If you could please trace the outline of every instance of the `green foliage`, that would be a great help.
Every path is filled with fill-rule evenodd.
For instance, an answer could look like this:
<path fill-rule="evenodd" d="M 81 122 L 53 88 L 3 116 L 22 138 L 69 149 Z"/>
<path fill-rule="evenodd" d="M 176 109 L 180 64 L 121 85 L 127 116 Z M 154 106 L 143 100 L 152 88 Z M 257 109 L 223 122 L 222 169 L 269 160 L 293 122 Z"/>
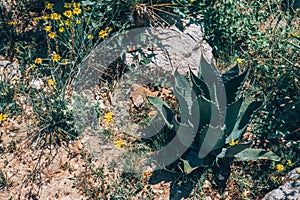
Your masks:
<path fill-rule="evenodd" d="M 3 190 L 7 185 L 6 177 L 5 176 L 2 171 L 1 169 L 0 171 L 0 190 Z"/>
<path fill-rule="evenodd" d="M 187 78 L 175 71 L 174 92 L 180 106 L 180 120 L 178 120 L 178 116 L 174 114 L 166 103 L 160 99 L 148 97 L 150 101 L 157 109 L 169 127 L 175 130 L 182 145 L 189 147 L 188 151 L 182 156 L 185 172 L 190 173 L 194 168 L 211 166 L 215 164 L 219 165 L 219 160 L 236 158 L 242 160 L 250 160 L 263 159 L 280 160 L 280 158 L 273 153 L 258 149 L 250 149 L 252 142 L 238 144 L 237 140 L 241 138 L 247 127 L 253 114 L 263 103 L 250 98 L 245 99 L 240 93 L 248 73 L 247 71 L 239 75 L 239 68 L 236 66 L 222 75 L 221 78 L 208 83 L 207 81 L 212 81 L 204 78 L 215 78 L 210 74 L 216 74 L 215 67 L 210 65 L 202 56 L 199 77 L 190 72 L 192 86 Z M 227 99 L 226 108 L 225 125 L 219 124 L 222 119 L 222 105 L 224 98 Z M 220 90 L 216 89 L 217 87 L 221 88 L 222 80 L 224 83 L 224 93 Z M 196 132 L 195 138 L 192 137 Z"/>

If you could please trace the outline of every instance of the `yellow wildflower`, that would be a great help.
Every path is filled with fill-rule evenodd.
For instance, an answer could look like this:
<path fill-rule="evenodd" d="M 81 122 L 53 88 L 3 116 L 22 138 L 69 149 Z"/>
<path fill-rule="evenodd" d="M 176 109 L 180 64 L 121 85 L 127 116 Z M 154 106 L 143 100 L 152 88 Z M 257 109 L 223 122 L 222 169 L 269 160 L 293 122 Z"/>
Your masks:
<path fill-rule="evenodd" d="M 195 2 L 197 0 L 190 0 L 191 3 Z"/>
<path fill-rule="evenodd" d="M 52 13 L 50 17 L 51 17 L 51 19 L 55 20 L 59 20 L 61 17 L 61 15 L 57 13 Z"/>
<path fill-rule="evenodd" d="M 54 32 L 50 32 L 48 35 L 48 37 L 52 39 L 56 37 L 56 33 Z"/>
<path fill-rule="evenodd" d="M 93 37 L 93 35 L 89 34 L 88 34 L 87 38 L 90 39 L 94 38 Z"/>
<path fill-rule="evenodd" d="M 64 64 L 68 63 L 67 62 L 67 59 L 62 59 L 61 63 L 62 62 Z"/>
<path fill-rule="evenodd" d="M 80 3 L 73 3 L 73 6 L 75 9 L 80 7 Z"/>
<path fill-rule="evenodd" d="M 54 62 L 58 62 L 60 58 L 61 57 L 57 54 L 53 54 L 51 58 L 52 61 Z"/>
<path fill-rule="evenodd" d="M 101 30 L 99 33 L 99 37 L 102 38 L 104 38 L 108 36 L 108 34 L 105 30 Z"/>
<path fill-rule="evenodd" d="M 289 34 L 293 37 L 297 37 L 298 35 L 295 33 L 291 33 Z"/>
<path fill-rule="evenodd" d="M 233 146 L 239 143 L 239 140 L 235 141 L 234 140 L 232 136 L 231 142 L 228 144 L 231 146 Z"/>
<path fill-rule="evenodd" d="M 11 26 L 16 24 L 17 23 L 13 21 L 9 21 L 8 24 L 9 25 Z"/>
<path fill-rule="evenodd" d="M 109 33 L 112 29 L 111 27 L 108 27 L 104 30 Z"/>
<path fill-rule="evenodd" d="M 92 10 L 91 7 L 86 7 L 85 10 L 88 11 Z"/>
<path fill-rule="evenodd" d="M 293 165 L 292 161 L 289 159 L 288 161 L 287 159 L 287 164 L 288 166 L 292 167 Z"/>
<path fill-rule="evenodd" d="M 297 171 L 297 173 L 299 173 L 300 175 L 300 167 Z"/>
<path fill-rule="evenodd" d="M 104 114 L 104 118 L 106 123 L 109 123 L 113 121 L 113 116 L 112 112 L 109 112 Z"/>
<path fill-rule="evenodd" d="M 0 122 L 3 121 L 7 120 L 8 116 L 9 115 L 5 114 L 0 113 Z"/>
<path fill-rule="evenodd" d="M 36 17 L 32 19 L 36 22 L 37 22 L 41 19 L 38 17 Z"/>
<path fill-rule="evenodd" d="M 73 15 L 71 10 L 68 10 L 64 12 L 63 15 L 67 17 L 67 18 L 71 18 Z"/>
<path fill-rule="evenodd" d="M 73 13 L 74 15 L 78 15 L 83 11 L 79 8 L 74 8 Z"/>
<path fill-rule="evenodd" d="M 285 169 L 284 165 L 280 164 L 277 164 L 276 167 L 277 171 L 280 172 L 284 170 Z"/>
<path fill-rule="evenodd" d="M 70 3 L 66 3 L 63 5 L 65 6 L 63 7 L 68 9 L 72 7 L 72 4 Z"/>
<path fill-rule="evenodd" d="M 47 83 L 49 85 L 47 86 L 52 86 L 56 84 L 56 81 L 52 79 L 49 79 Z"/>
<path fill-rule="evenodd" d="M 69 20 L 65 20 L 65 25 L 67 26 L 71 26 L 71 21 Z"/>
<path fill-rule="evenodd" d="M 65 29 L 62 27 L 61 27 L 58 29 L 60 33 L 64 32 Z"/>
<path fill-rule="evenodd" d="M 76 24 L 80 24 L 80 20 L 78 18 L 75 22 Z"/>
<path fill-rule="evenodd" d="M 28 67 L 31 69 L 35 68 L 37 66 L 34 64 L 32 64 Z"/>
<path fill-rule="evenodd" d="M 50 2 L 45 2 L 45 8 L 48 9 L 52 9 L 53 8 L 53 4 L 49 3 Z"/>
<path fill-rule="evenodd" d="M 49 32 L 50 31 L 52 27 L 51 26 L 47 26 L 43 29 L 47 32 Z"/>
<path fill-rule="evenodd" d="M 42 58 L 39 58 L 39 57 L 35 59 L 34 63 L 37 64 L 42 64 Z"/>
<path fill-rule="evenodd" d="M 243 59 L 239 58 L 238 58 L 235 60 L 239 63 L 242 63 L 243 61 Z"/>
<path fill-rule="evenodd" d="M 117 148 L 120 148 L 124 146 L 125 145 L 125 141 L 121 139 L 117 139 L 119 140 L 115 140 L 114 143 Z"/>
<path fill-rule="evenodd" d="M 50 15 L 45 15 L 41 17 L 43 18 L 41 19 L 46 20 L 50 18 Z"/>

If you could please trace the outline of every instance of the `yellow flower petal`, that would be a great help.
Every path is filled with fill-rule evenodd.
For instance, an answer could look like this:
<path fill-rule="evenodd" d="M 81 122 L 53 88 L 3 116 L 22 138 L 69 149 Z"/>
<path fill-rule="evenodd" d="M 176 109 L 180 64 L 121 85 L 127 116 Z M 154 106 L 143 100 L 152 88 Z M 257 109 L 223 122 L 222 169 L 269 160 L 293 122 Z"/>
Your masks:
<path fill-rule="evenodd" d="M 72 7 L 72 4 L 70 3 L 66 3 L 63 5 L 65 6 L 63 7 L 68 9 Z"/>
<path fill-rule="evenodd" d="M 284 165 L 280 164 L 277 164 L 276 167 L 277 171 L 280 172 L 284 170 L 285 169 Z"/>
<path fill-rule="evenodd" d="M 121 148 L 125 145 L 125 141 L 121 139 L 117 139 L 119 140 L 114 141 L 114 143 L 117 148 Z"/>
<path fill-rule="evenodd" d="M 104 114 L 104 118 L 106 123 L 109 123 L 113 121 L 113 116 L 112 112 L 109 112 Z"/>
<path fill-rule="evenodd" d="M 57 54 L 53 54 L 51 58 L 52 61 L 54 62 L 58 62 L 60 58 L 61 57 Z"/>
<path fill-rule="evenodd" d="M 108 34 L 105 30 L 101 30 L 99 33 L 99 37 L 102 38 L 104 38 L 108 36 Z"/>
<path fill-rule="evenodd" d="M 51 26 L 47 26 L 43 29 L 47 32 L 49 32 L 50 31 L 52 27 Z"/>
<path fill-rule="evenodd" d="M 239 63 L 242 63 L 243 61 L 243 59 L 239 58 L 238 58 L 235 60 Z"/>
<path fill-rule="evenodd" d="M 48 37 L 52 39 L 56 37 L 56 33 L 54 32 L 50 32 L 48 35 Z"/>
<path fill-rule="evenodd" d="M 287 164 L 288 166 L 292 167 L 293 165 L 292 161 L 289 159 L 288 161 L 287 159 Z"/>
<path fill-rule="evenodd" d="M 83 11 L 79 8 L 74 8 L 73 13 L 74 15 L 78 15 Z"/>
<path fill-rule="evenodd" d="M 34 63 L 37 64 L 42 64 L 42 58 L 39 58 L 39 57 L 35 59 Z"/>
<path fill-rule="evenodd" d="M 67 18 L 71 18 L 73 15 L 72 11 L 70 10 L 68 10 L 64 12 L 63 15 L 67 17 Z"/>
<path fill-rule="evenodd" d="M 56 84 L 55 80 L 51 79 L 49 79 L 47 83 L 49 85 L 47 86 L 52 86 Z"/>
<path fill-rule="evenodd" d="M 2 114 L 1 112 L 0 117 L 0 122 L 3 121 L 7 120 L 8 116 L 7 114 Z"/>

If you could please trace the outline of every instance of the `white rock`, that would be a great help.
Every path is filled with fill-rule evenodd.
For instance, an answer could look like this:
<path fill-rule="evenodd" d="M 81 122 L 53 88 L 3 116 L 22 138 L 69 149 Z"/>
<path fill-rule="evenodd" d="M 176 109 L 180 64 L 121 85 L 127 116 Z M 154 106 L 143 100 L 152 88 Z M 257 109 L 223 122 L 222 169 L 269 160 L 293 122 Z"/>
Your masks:
<path fill-rule="evenodd" d="M 33 79 L 30 83 L 30 85 L 31 87 L 36 89 L 39 90 L 44 86 L 44 84 L 42 80 L 38 78 L 39 79 Z"/>

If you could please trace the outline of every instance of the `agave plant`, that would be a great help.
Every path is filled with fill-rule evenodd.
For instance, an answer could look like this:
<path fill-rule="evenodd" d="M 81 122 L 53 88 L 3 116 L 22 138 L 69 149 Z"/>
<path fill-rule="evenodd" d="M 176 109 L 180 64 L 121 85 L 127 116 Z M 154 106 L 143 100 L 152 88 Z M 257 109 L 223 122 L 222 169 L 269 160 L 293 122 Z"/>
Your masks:
<path fill-rule="evenodd" d="M 272 152 L 261 149 L 250 148 L 252 142 L 239 143 L 238 141 L 244 134 L 249 124 L 254 113 L 263 105 L 263 101 L 258 101 L 253 98 L 245 98 L 241 92 L 245 81 L 249 73 L 246 71 L 241 74 L 238 65 L 221 75 L 217 77 L 218 72 L 213 64 L 209 64 L 202 56 L 200 63 L 199 74 L 195 75 L 191 70 L 189 79 L 175 71 L 174 78 L 173 90 L 179 104 L 180 115 L 176 114 L 170 108 L 162 99 L 149 97 L 148 98 L 152 105 L 156 107 L 168 127 L 176 132 L 178 138 L 182 146 L 187 146 L 187 150 L 180 158 L 183 162 L 184 166 L 184 170 L 187 174 L 200 167 L 207 167 L 216 166 L 220 167 L 224 160 L 232 160 L 235 158 L 239 160 L 246 161 L 260 159 L 269 159 L 278 161 L 280 158 Z"/>

